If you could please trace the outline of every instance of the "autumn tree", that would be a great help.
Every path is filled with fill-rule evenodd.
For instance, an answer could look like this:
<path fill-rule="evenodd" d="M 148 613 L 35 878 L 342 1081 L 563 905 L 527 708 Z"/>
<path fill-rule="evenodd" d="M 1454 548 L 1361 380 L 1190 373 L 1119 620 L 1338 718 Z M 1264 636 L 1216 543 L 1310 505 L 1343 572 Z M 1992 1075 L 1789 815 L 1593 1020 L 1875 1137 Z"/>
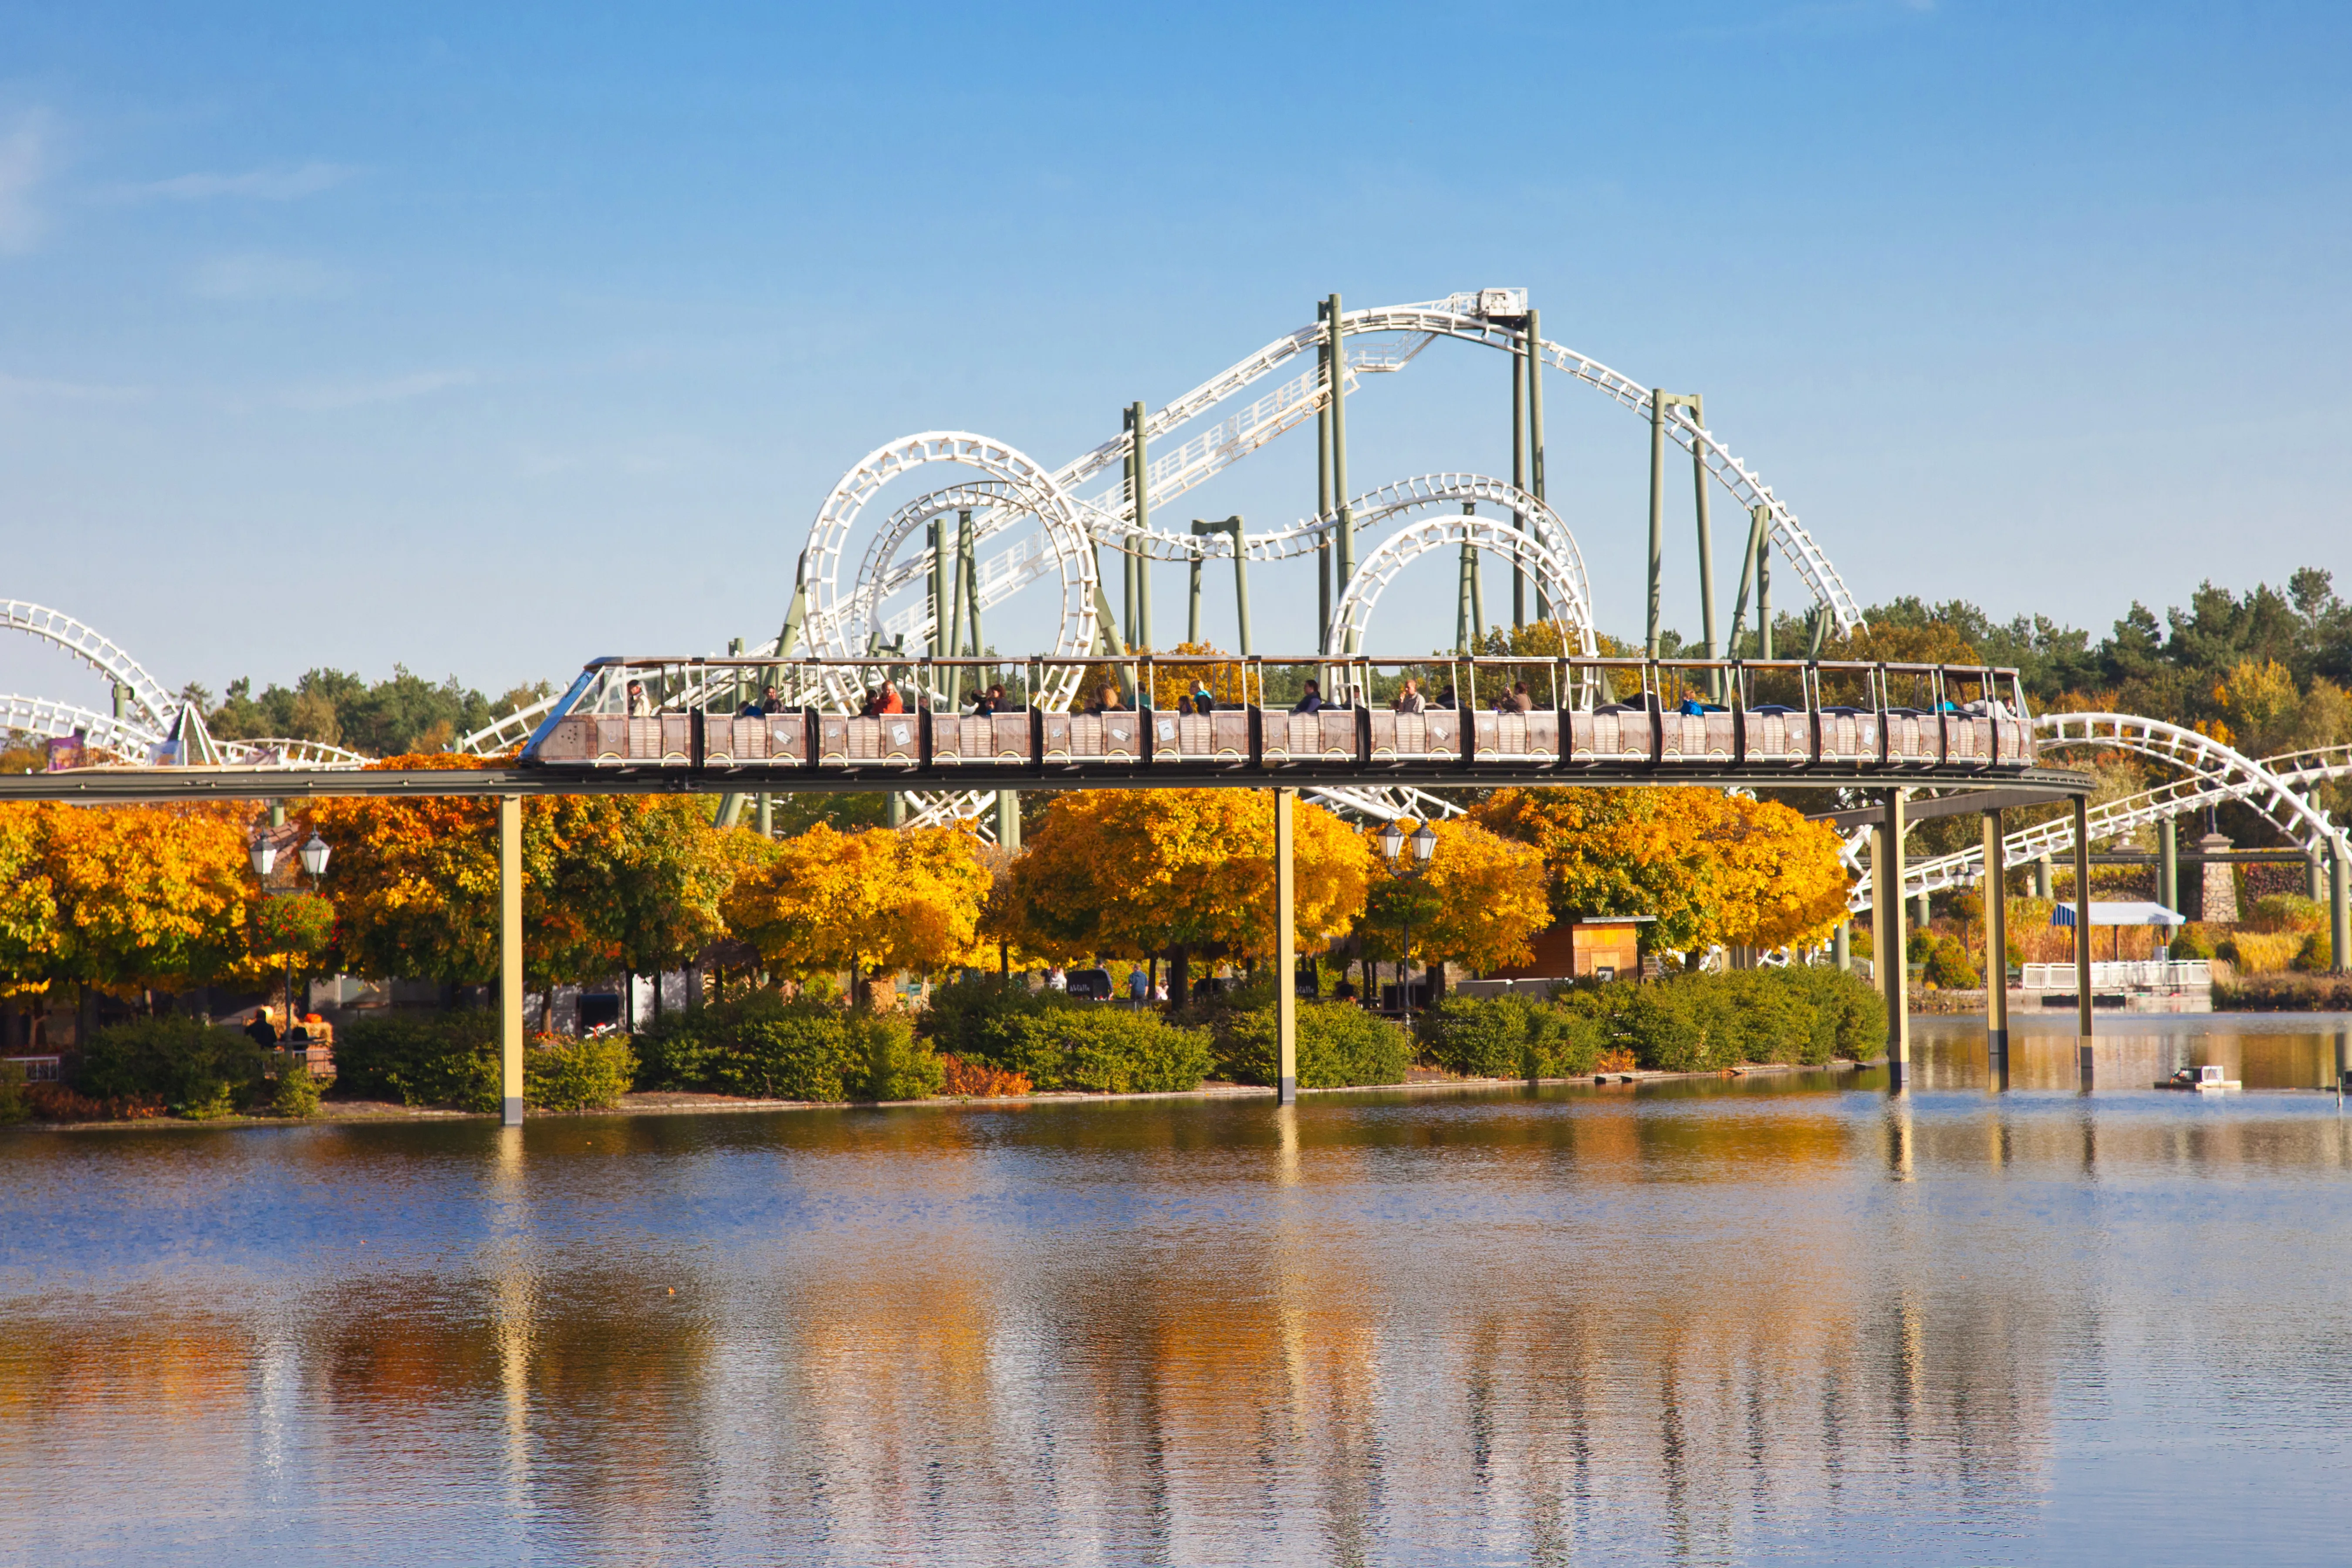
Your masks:
<path fill-rule="evenodd" d="M 1189 981 L 1189 957 L 1202 952 L 1264 958 L 1276 948 L 1273 800 L 1266 790 L 1090 791 L 1059 795 L 1012 868 L 1000 934 L 1041 955 L 1071 961 L 1098 953 L 1135 958 L 1166 953 L 1176 983 Z M 1295 926 L 1299 951 L 1313 952 L 1350 930 L 1363 909 L 1374 853 L 1360 837 L 1323 809 L 1300 802 L 1294 816 Z"/>
<path fill-rule="evenodd" d="M 1502 789 L 1471 810 L 1472 819 L 1501 835 L 1534 846 L 1543 855 L 1554 915 L 1650 914 L 1656 918 L 1643 931 L 1644 946 L 1670 952 L 1703 952 L 1717 945 L 1777 946 L 1821 940 L 1843 914 L 1848 887 L 1834 833 L 1826 824 L 1809 823 L 1789 806 L 1696 788 Z"/>
<path fill-rule="evenodd" d="M 49 975 L 82 986 L 83 1023 L 91 989 L 124 997 L 152 989 L 177 991 L 209 980 L 245 955 L 249 890 L 246 814 L 236 806 L 207 805 L 50 806 L 43 811 L 42 869 L 54 911 L 45 963 Z"/>
<path fill-rule="evenodd" d="M 1374 879 L 1360 934 L 1366 956 L 1392 961 L 1410 959 L 1402 947 L 1409 930 L 1412 949 L 1429 963 L 1456 963 L 1475 972 L 1486 972 L 1531 957 L 1528 939 L 1551 922 L 1544 856 L 1532 845 L 1496 834 L 1475 821 L 1436 820 L 1428 825 L 1437 843 L 1426 866 L 1418 874 Z M 1377 831 L 1367 829 L 1365 839 L 1371 844 Z M 1410 833 L 1419 825 L 1401 824 Z"/>
<path fill-rule="evenodd" d="M 964 826 L 842 833 L 820 822 L 794 837 L 767 843 L 747 833 L 742 847 L 750 860 L 724 902 L 725 923 L 736 937 L 751 943 L 776 973 L 797 976 L 849 970 L 862 990 L 866 974 L 904 970 L 921 972 L 981 962 L 978 925 L 992 881 L 975 837 Z"/>

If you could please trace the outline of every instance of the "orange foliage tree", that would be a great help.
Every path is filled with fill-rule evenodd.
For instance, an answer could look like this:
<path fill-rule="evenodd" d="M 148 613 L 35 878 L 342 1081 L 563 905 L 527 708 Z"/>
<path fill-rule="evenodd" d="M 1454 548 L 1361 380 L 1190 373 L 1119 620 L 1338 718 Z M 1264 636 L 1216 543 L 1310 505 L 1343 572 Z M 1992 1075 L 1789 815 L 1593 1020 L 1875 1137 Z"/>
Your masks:
<path fill-rule="evenodd" d="M 49 961 L 55 946 L 57 906 L 46 865 L 47 821 L 50 807 L 30 803 L 0 804 L 0 996 L 44 993 L 50 984 Z"/>
<path fill-rule="evenodd" d="M 246 812 L 235 806 L 205 805 L 90 807 L 56 805 L 43 809 L 42 873 L 54 910 L 46 963 L 49 974 L 120 995 L 147 989 L 178 990 L 207 980 L 245 956 L 250 889 Z"/>
<path fill-rule="evenodd" d="M 1091 791 L 1059 795 L 1012 868 L 997 934 L 1041 956 L 1070 960 L 1099 953 L 1136 958 L 1164 952 L 1173 960 L 1175 981 L 1187 981 L 1192 953 L 1223 952 L 1242 957 L 1267 957 L 1276 948 L 1272 796 L 1264 790 Z M 1374 854 L 1365 841 L 1328 812 L 1300 802 L 1294 817 L 1295 924 L 1299 951 L 1315 952 L 1350 930 L 1363 909 Z"/>
<path fill-rule="evenodd" d="M 1681 952 L 1704 952 L 1717 945 L 1775 946 L 1822 940 L 1843 915 L 1848 885 L 1834 832 L 1784 805 L 1696 788 L 1562 789 L 1500 790 L 1472 810 L 1472 819 L 1501 835 L 1535 846 L 1543 854 L 1555 915 L 1651 914 L 1657 919 L 1643 931 L 1645 947 Z"/>
<path fill-rule="evenodd" d="M 1402 946 L 1409 928 L 1412 949 L 1426 961 L 1456 963 L 1481 973 L 1530 957 L 1528 939 L 1552 922 L 1544 857 L 1534 846 L 1496 833 L 1475 822 L 1460 819 L 1433 821 L 1429 826 L 1437 842 L 1427 867 L 1417 875 L 1375 881 L 1360 937 L 1367 957 L 1393 961 L 1407 957 Z M 1377 839 L 1376 828 L 1363 835 L 1368 845 Z M 1410 834 L 1419 825 L 1400 824 Z"/>
<path fill-rule="evenodd" d="M 533 986 L 585 980 L 623 968 L 649 973 L 681 963 L 725 931 L 719 907 L 736 870 L 719 834 L 695 802 L 681 798 L 624 796 L 530 796 L 521 803 L 525 981 Z M 419 797 L 323 800 L 310 808 L 310 823 L 334 849 L 326 882 L 341 919 L 337 940 L 342 965 L 352 973 L 470 984 L 493 982 L 498 969 L 499 876 L 495 802 L 487 798 Z M 436 753 L 386 759 L 382 767 L 462 768 L 484 765 L 482 760 Z"/>
<path fill-rule="evenodd" d="M 746 863 L 725 902 L 724 915 L 731 933 L 757 949 L 772 971 L 796 976 L 849 970 L 861 986 L 867 973 L 905 970 L 927 973 L 949 966 L 981 963 L 977 926 L 992 881 L 975 837 L 964 826 L 842 833 L 820 822 L 798 836 L 771 844 L 747 833 L 737 846 Z"/>

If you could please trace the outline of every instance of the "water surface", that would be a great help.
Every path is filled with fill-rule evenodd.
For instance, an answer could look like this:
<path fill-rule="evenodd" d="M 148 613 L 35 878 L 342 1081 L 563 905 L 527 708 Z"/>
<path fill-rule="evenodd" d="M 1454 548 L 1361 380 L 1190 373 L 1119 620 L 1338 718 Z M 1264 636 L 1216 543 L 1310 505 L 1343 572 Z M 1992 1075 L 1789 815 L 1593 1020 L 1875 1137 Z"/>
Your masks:
<path fill-rule="evenodd" d="M 1890 1102 L 1874 1073 L 1820 1073 L 1632 1087 L 1314 1097 L 1293 1113 L 1255 1100 L 548 1120 L 512 1133 L 479 1122 L 1 1134 L 0 1560 L 893 1563 L 2340 1563 L 2352 1457 L 2352 1127 L 2328 1084 L 2349 1018 L 2103 1019 L 2094 1089 L 2082 1091 L 2066 1021 L 2023 1020 L 2009 1092 L 1987 1091 L 1979 1022 L 1920 1019 L 1915 1092 Z M 2227 1060 L 2250 1091 L 2221 1099 L 2157 1093 L 2151 1081 L 2189 1060 Z"/>

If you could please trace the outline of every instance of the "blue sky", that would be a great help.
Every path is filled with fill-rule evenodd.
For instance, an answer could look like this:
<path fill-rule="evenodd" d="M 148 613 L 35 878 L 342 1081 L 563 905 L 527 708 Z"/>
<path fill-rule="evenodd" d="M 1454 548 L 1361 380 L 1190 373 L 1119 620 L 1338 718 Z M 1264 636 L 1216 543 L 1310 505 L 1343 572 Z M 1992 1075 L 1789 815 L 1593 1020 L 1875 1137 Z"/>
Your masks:
<path fill-rule="evenodd" d="M 982 430 L 1055 464 L 1115 432 L 1127 401 L 1163 401 L 1297 324 L 1333 289 L 1357 306 L 1524 285 L 1557 338 L 1644 382 L 1706 394 L 1711 425 L 1799 512 L 1861 598 L 1958 595 L 2103 627 L 2132 598 L 2179 603 L 2201 577 L 2242 587 L 2311 563 L 2352 576 L 2338 456 L 2347 395 L 2346 17 L 2341 7 L 1853 3 L 1511 7 L 402 7 L 0 5 L 0 593 L 67 609 L 122 642 L 170 684 L 406 664 L 497 690 L 609 651 L 701 650 L 775 629 L 811 517 L 841 470 L 887 438 L 931 426 Z M 1350 404 L 1358 487 L 1436 468 L 1507 473 L 1507 381 L 1498 356 L 1443 343 Z M 1633 416 L 1552 383 L 1554 492 L 1584 549 L 1604 627 L 1639 631 L 1647 438 Z M 1286 522 L 1312 510 L 1312 447 L 1293 437 L 1176 503 L 1181 513 Z M 1425 647 L 1451 637 L 1450 566 L 1384 605 L 1381 643 Z M 1311 642 L 1312 575 L 1291 572 L 1255 586 L 1261 647 Z M 18 638 L 0 645 L 0 687 L 102 701 L 64 658 Z M 1696 626 L 1686 495 L 1676 495 L 1667 619 Z M 1003 647 L 1026 643 L 1030 612 L 1012 608 L 990 628 Z M 1161 570 L 1159 624 L 1181 616 L 1179 574 Z"/>

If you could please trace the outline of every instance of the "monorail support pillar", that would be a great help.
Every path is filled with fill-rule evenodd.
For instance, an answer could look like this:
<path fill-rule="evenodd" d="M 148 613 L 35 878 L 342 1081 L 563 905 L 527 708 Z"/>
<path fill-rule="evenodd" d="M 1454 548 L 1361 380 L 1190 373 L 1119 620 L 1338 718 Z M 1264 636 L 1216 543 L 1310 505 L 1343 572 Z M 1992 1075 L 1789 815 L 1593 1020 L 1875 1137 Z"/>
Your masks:
<path fill-rule="evenodd" d="M 2158 823 L 2158 901 L 2168 910 L 2179 913 L 2179 893 L 2177 820 L 2167 816 Z"/>
<path fill-rule="evenodd" d="M 1886 1045 L 1890 1092 L 1905 1089 L 1908 1074 L 1907 961 L 1902 889 L 1904 877 L 1905 791 L 1896 788 L 1886 795 L 1884 821 L 1874 831 L 1873 850 L 1874 909 L 1877 914 L 1874 961 L 1876 974 L 1887 1007 Z"/>
<path fill-rule="evenodd" d="M 1021 820 L 1018 791 L 1000 789 L 995 797 L 995 819 L 996 841 L 1000 848 L 1009 853 L 1017 853 L 1021 847 Z"/>
<path fill-rule="evenodd" d="M 1832 936 L 1832 962 L 1835 968 L 1841 972 L 1850 971 L 1852 967 L 1851 939 L 1852 923 L 1849 918 L 1837 922 Z"/>
<path fill-rule="evenodd" d="M 1987 995 L 1987 1042 L 1990 1084 L 1996 1090 L 2009 1088 L 2009 1026 L 2007 972 L 2007 933 L 2002 812 L 1987 811 L 1982 817 L 1984 871 L 1980 886 L 1985 939 L 1985 981 Z"/>
<path fill-rule="evenodd" d="M 2090 921 L 2090 873 L 2086 796 L 2075 795 L 2071 802 L 2074 832 L 2075 955 L 2077 991 L 2078 1053 L 2079 1074 L 2084 1088 L 2091 1087 L 2094 1077 L 2094 999 L 2092 984 L 2092 936 Z"/>
<path fill-rule="evenodd" d="M 1275 965 L 1278 1059 L 1278 1103 L 1295 1106 L 1297 1096 L 1296 1047 L 1297 997 L 1297 970 L 1294 931 L 1295 893 L 1293 850 L 1296 789 L 1277 788 L 1274 791 L 1275 827 L 1276 953 Z"/>
<path fill-rule="evenodd" d="M 500 1062 L 503 1125 L 519 1127 L 523 1121 L 524 1095 L 523 973 L 521 830 L 521 797 L 503 795 L 497 805 L 499 871 Z"/>

